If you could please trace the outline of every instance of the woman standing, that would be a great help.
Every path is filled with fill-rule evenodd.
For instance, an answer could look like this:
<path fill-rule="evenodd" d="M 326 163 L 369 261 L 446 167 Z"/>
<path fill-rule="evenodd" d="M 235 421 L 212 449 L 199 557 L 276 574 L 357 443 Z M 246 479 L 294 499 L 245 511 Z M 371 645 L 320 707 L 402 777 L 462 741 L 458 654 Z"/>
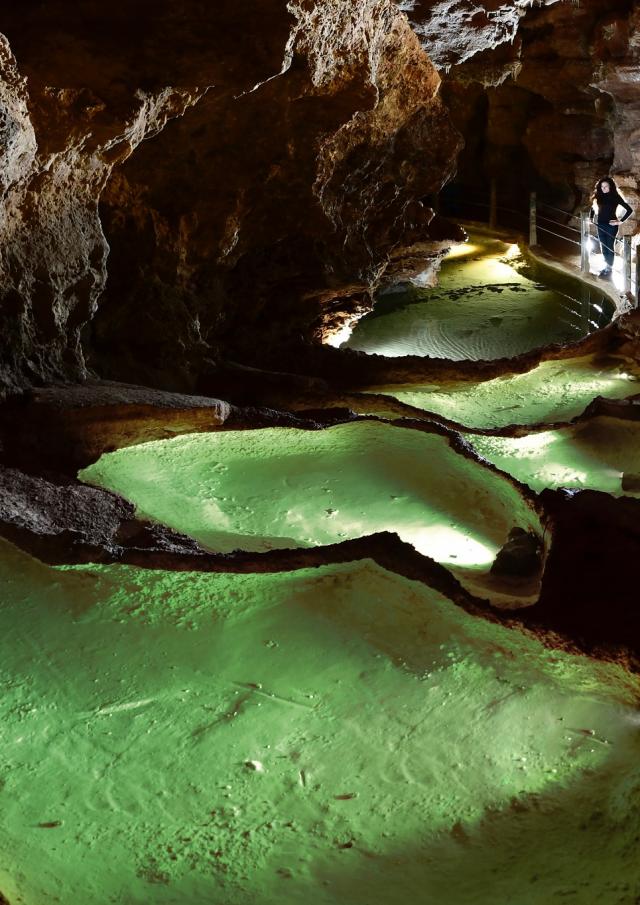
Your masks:
<path fill-rule="evenodd" d="M 614 244 L 619 225 L 627 219 L 633 212 L 631 207 L 622 197 L 613 178 L 605 177 L 597 181 L 592 199 L 597 209 L 597 226 L 598 236 L 605 262 L 605 267 L 598 275 L 602 277 L 611 274 L 614 261 Z M 621 219 L 617 219 L 617 209 L 619 205 L 625 209 L 625 214 Z M 591 218 L 594 219 L 594 211 L 592 206 Z"/>

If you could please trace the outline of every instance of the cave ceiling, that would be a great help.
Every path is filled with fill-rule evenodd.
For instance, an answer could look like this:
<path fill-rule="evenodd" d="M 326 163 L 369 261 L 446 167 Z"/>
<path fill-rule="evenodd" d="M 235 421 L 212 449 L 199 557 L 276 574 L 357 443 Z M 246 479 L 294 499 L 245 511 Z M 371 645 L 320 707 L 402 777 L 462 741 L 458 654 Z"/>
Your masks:
<path fill-rule="evenodd" d="M 580 3 L 418 2 L 252 3 L 244 15 L 236 4 L 148 4 L 139 0 L 124 13 L 84 0 L 70 13 L 66 3 L 26 3 L 2 11 L 3 183 L 2 258 L 2 385 L 7 390 L 28 386 L 32 381 L 99 374 L 190 391 L 206 361 L 226 350 L 241 358 L 251 358 L 252 341 L 244 342 L 240 322 L 274 337 L 317 336 L 334 320 L 369 307 L 374 287 L 403 267 L 398 250 L 418 237 L 438 257 L 438 241 L 457 236 L 430 208 L 431 199 L 454 178 L 483 190 L 491 177 L 499 180 L 510 200 L 530 187 L 546 187 L 569 206 L 583 202 L 597 172 L 613 167 L 633 203 L 637 196 L 637 12 L 627 0 Z"/>

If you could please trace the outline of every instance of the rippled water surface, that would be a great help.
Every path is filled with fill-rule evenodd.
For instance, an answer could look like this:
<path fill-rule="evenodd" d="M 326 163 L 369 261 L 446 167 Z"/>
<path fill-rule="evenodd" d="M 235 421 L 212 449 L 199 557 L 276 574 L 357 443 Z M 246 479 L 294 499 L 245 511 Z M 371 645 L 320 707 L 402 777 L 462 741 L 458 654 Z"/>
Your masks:
<path fill-rule="evenodd" d="M 383 393 L 414 407 L 446 417 L 470 428 L 501 428 L 511 424 L 528 425 L 557 423 L 567 421 L 581 414 L 594 398 L 601 396 L 612 399 L 621 399 L 638 394 L 640 379 L 637 366 L 621 359 L 615 364 L 600 365 L 591 355 L 580 358 L 545 361 L 529 372 L 501 377 L 486 381 L 468 382 L 443 390 L 436 384 L 383 385 L 371 388 L 371 392 Z"/>
<path fill-rule="evenodd" d="M 378 297 L 374 312 L 359 321 L 345 347 L 391 357 L 416 355 L 459 360 L 488 360 L 513 356 L 553 343 L 566 343 L 580 338 L 607 322 L 609 305 L 599 296 L 590 297 L 589 292 L 581 299 L 570 298 L 570 293 L 580 295 L 581 289 L 552 288 L 537 281 L 525 265 L 517 246 L 481 233 L 474 233 L 467 244 L 455 247 L 442 265 L 437 286 L 432 289 L 407 286 Z"/>

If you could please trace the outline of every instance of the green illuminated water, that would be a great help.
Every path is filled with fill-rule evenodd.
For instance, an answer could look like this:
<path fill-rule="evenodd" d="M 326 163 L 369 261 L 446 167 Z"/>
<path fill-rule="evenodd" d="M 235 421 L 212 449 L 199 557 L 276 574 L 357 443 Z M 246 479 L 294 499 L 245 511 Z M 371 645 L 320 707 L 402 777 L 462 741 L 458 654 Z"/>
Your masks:
<path fill-rule="evenodd" d="M 468 616 L 436 592 L 367 561 L 272 575 L 168 573 L 118 566 L 48 568 L 0 540 L 2 720 L 0 890 L 13 905 L 277 905 L 550 905 L 633 905 L 640 900 L 640 864 L 637 857 L 640 734 L 639 682 L 620 667 L 545 648 L 530 636 Z M 452 451 L 444 438 L 371 421 L 311 432 L 282 429 L 192 435 L 113 452 L 82 472 L 82 479 L 114 490 L 134 502 L 140 514 L 161 521 L 218 551 L 304 547 L 389 530 L 449 567 L 471 590 L 481 588 L 489 565 L 514 525 L 541 533 L 539 517 L 508 480 Z M 587 358 L 544 363 L 528 374 L 472 384 L 376 388 L 473 428 L 564 421 L 580 413 L 596 395 L 622 398 L 637 391 L 636 376 L 623 361 L 604 367 Z M 587 486 L 621 494 L 623 474 L 640 474 L 637 425 L 600 417 L 580 426 L 513 439 L 468 436 L 481 454 L 531 487 Z M 508 341 L 513 322 L 503 321 Z"/>
<path fill-rule="evenodd" d="M 391 357 L 416 355 L 455 360 L 487 360 L 516 355 L 554 343 L 575 341 L 608 321 L 610 305 L 599 295 L 593 299 L 577 300 L 556 288 L 541 284 L 526 275 L 518 247 L 484 233 L 471 231 L 469 244 L 454 247 L 442 264 L 436 288 L 404 287 L 378 297 L 374 312 L 359 321 L 344 347 Z M 581 294 L 575 282 L 569 293 Z"/>
<path fill-rule="evenodd" d="M 590 357 L 544 362 L 527 373 L 502 377 L 483 382 L 461 383 L 445 390 L 433 384 L 388 385 L 369 388 L 371 392 L 384 393 L 410 405 L 435 413 L 469 427 L 486 428 L 499 428 L 511 424 L 551 424 L 570 420 L 580 414 L 596 396 L 619 399 L 638 393 L 640 376 L 637 368 L 622 360 L 617 364 L 600 365 Z"/>
<path fill-rule="evenodd" d="M 80 474 L 82 480 L 113 490 L 135 503 L 139 512 L 194 537 L 209 548 L 226 552 L 235 549 L 258 550 L 326 544 L 386 530 L 395 532 L 422 553 L 463 570 L 487 569 L 514 525 L 542 534 L 538 517 L 510 482 L 451 450 L 445 437 L 364 421 L 317 431 L 278 429 L 191 435 L 147 444 L 107 454 Z"/>
<path fill-rule="evenodd" d="M 635 799 L 640 789 L 638 683 L 617 667 L 546 649 L 533 639 L 468 616 L 431 590 L 388 573 L 369 562 L 275 575 L 207 575 L 153 572 L 124 567 L 48 568 L 2 543 L 0 566 L 5 591 L 0 609 L 3 749 L 0 771 L 0 887 L 11 902 L 152 905 L 221 905 L 433 902 L 439 905 L 546 905 L 553 901 L 628 903 L 640 889 L 635 839 L 640 829 Z"/>
<path fill-rule="evenodd" d="M 497 466 L 538 492 L 546 488 L 568 487 L 578 489 L 588 488 L 602 491 L 615 496 L 640 494 L 640 425 L 612 418 L 599 417 L 573 427 L 555 431 L 546 431 L 519 438 L 485 437 L 470 434 L 468 438 L 479 453 Z M 626 475 L 626 481 L 635 477 L 628 486 L 622 487 Z"/>

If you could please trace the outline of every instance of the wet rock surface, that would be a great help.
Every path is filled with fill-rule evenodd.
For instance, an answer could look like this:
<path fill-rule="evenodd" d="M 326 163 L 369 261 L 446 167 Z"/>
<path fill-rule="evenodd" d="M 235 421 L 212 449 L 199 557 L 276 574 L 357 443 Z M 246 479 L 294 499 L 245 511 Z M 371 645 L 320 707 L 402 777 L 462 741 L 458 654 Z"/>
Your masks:
<path fill-rule="evenodd" d="M 494 562 L 490 568 L 493 575 L 514 578 L 528 578 L 539 573 L 542 562 L 542 555 L 540 539 L 530 532 L 527 532 L 520 528 L 514 528 L 509 533 L 507 542 L 498 553 Z"/>
<path fill-rule="evenodd" d="M 447 568 L 432 561 L 392 535 L 381 534 L 310 549 L 213 554 L 201 549 L 193 540 L 163 526 L 137 521 L 132 506 L 117 496 L 49 475 L 46 443 L 34 435 L 33 450 L 40 449 L 40 475 L 28 476 L 8 467 L 3 470 L 4 494 L 3 535 L 48 562 L 123 562 L 149 568 L 225 572 L 272 572 L 370 557 L 385 568 L 437 588 L 470 612 L 534 629 L 545 637 L 548 633 L 600 656 L 635 657 L 640 649 L 640 625 L 636 625 L 631 602 L 635 597 L 637 562 L 634 552 L 640 541 L 634 526 L 640 501 L 614 500 L 601 493 L 543 493 L 538 500 L 544 519 L 550 519 L 553 540 L 537 603 L 517 612 L 493 610 L 482 597 L 465 591 Z M 512 538 L 499 555 L 493 573 L 508 581 L 525 579 L 540 568 L 539 542 L 526 535 Z M 280 417 L 282 426 L 306 426 L 314 431 L 322 424 L 353 419 L 353 412 L 327 409 L 306 420 Z M 228 423 L 219 428 L 261 426 L 273 424 L 265 410 L 231 410 Z M 75 396 L 98 422 L 109 407 L 91 409 L 91 389 L 57 398 L 58 419 L 65 421 L 65 408 Z M 170 393 L 162 404 L 162 394 L 140 389 L 140 397 L 158 402 L 154 420 L 183 401 Z M 601 400 L 606 416 L 636 419 L 636 405 Z M 108 385 L 94 389 L 102 403 L 114 391 L 118 406 L 135 390 Z M 443 418 L 442 425 L 408 421 L 397 425 L 416 430 L 450 433 Z M 450 435 L 462 454 L 474 459 L 475 453 L 461 438 Z M 581 423 L 603 416 L 596 403 L 582 416 Z M 200 400 L 203 411 L 209 413 L 216 400 Z M 175 433 L 193 430 L 193 425 L 187 422 L 175 427 Z M 604 621 L 601 601 L 613 598 Z M 107 431 L 113 430 L 113 422 L 106 418 Z M 567 576 L 572 575 L 570 593 Z"/>
<path fill-rule="evenodd" d="M 165 392 L 151 388 L 105 381 L 88 381 L 82 384 L 62 384 L 31 391 L 11 398 L 0 405 L 0 438 L 2 462 L 39 474 L 57 471 L 69 476 L 107 451 L 185 433 L 205 432 L 218 429 L 231 430 L 263 426 L 302 427 L 313 431 L 320 424 L 311 417 L 257 406 L 237 406 L 217 398 Z M 291 387 L 314 388 L 318 393 L 323 383 L 311 380 L 301 380 L 292 375 L 265 374 L 255 371 L 246 379 L 243 372 L 232 369 L 234 392 L 230 392 L 226 371 L 216 386 L 240 402 L 258 396 L 255 387 L 260 380 L 267 385 L 280 386 L 285 380 Z M 321 416 L 321 424 L 334 423 L 354 417 L 348 412 L 325 412 Z"/>
<path fill-rule="evenodd" d="M 7 6 L 0 15 L 0 215 L 0 525 L 3 578 L 3 725 L 8 730 L 0 781 L 5 807 L 2 842 L 19 868 L 3 888 L 13 901 L 69 900 L 64 886 L 70 851 L 85 853 L 80 898 L 102 903 L 110 881 L 116 898 L 209 900 L 213 885 L 226 902 L 282 901 L 283 887 L 351 903 L 424 896 L 426 852 L 433 899 L 445 902 L 479 851 L 472 882 L 480 905 L 531 890 L 537 905 L 568 895 L 621 903 L 634 883 L 637 702 L 640 638 L 637 604 L 640 501 L 595 491 L 533 490 L 478 456 L 473 437 L 527 438 L 549 428 L 602 435 L 604 417 L 633 428 L 640 410 L 634 388 L 640 354 L 637 312 L 582 340 L 487 363 L 406 357 L 393 361 L 318 345 L 371 307 L 374 289 L 416 276 L 432 286 L 445 249 L 465 233 L 435 210 L 434 197 L 454 173 L 463 131 L 469 139 L 461 174 L 500 175 L 515 194 L 542 179 L 571 207 L 611 163 L 632 203 L 637 193 L 638 10 L 625 0 L 572 4 L 402 0 L 169 4 L 140 0 L 124 9 L 55 0 Z M 122 496 L 77 482 L 76 471 L 106 452 L 186 434 L 238 435 L 244 490 L 257 427 L 276 431 L 288 456 L 294 433 L 363 427 L 381 434 L 356 470 L 374 463 L 370 487 L 405 482 L 379 506 L 385 518 L 401 497 L 420 502 L 424 473 L 438 486 L 430 494 L 465 541 L 473 523 L 505 516 L 493 570 L 471 585 L 460 582 L 453 547 L 440 562 L 388 530 L 364 531 L 375 502 L 353 509 L 338 540 L 305 548 L 245 549 L 261 486 L 243 504 L 236 541 L 218 553 L 163 523 L 146 521 Z M 443 439 L 441 458 L 376 457 L 390 433 Z M 503 494 L 443 487 L 452 458 Z M 217 530 L 228 530 L 205 472 L 184 503 L 201 502 Z M 594 848 L 626 827 L 631 835 L 585 866 L 583 839 Z M 514 860 L 552 865 L 551 877 L 513 873 Z M 469 726 L 482 760 L 466 771 L 455 759 L 469 746 Z M 637 493 L 638 473 L 632 456 L 619 478 L 622 492 Z M 537 531 L 510 532 L 515 508 L 530 515 Z M 579 839 L 576 876 L 566 877 L 568 839 Z M 339 501 L 323 499 L 322 524 L 340 518 Z M 407 825 L 414 815 L 412 834 L 381 843 L 390 827 Z M 308 862 L 291 859 L 293 833 Z M 363 857 L 363 870 L 333 860 Z M 433 818 L 432 836 L 423 838 L 425 813 Z M 310 543 L 309 526 L 298 518 L 302 541 Z M 294 470 L 285 466 L 282 497 Z M 438 412 L 427 407 L 442 389 Z"/>
<path fill-rule="evenodd" d="M 133 19 L 84 0 L 71 18 L 61 2 L 4 10 L 1 83 L 6 110 L 3 217 L 0 382 L 5 393 L 42 380 L 86 378 L 88 367 L 105 377 L 195 393 L 211 359 L 233 355 L 252 364 L 263 360 L 265 347 L 330 335 L 370 306 L 374 287 L 420 270 L 432 280 L 445 244 L 461 237 L 458 228 L 435 214 L 430 200 L 453 175 L 461 140 L 440 97 L 440 77 L 424 50 L 446 76 L 445 98 L 455 122 L 468 139 L 468 155 L 460 160 L 463 183 L 468 160 L 477 156 L 474 135 L 487 131 L 484 178 L 499 171 L 503 188 L 534 171 L 574 203 L 614 156 L 614 168 L 631 201 L 635 204 L 636 60 L 637 12 L 624 0 L 570 4 L 412 2 L 318 3 L 313 7 L 263 0 L 239 29 L 231 4 L 218 4 L 203 17 L 195 0 L 176 11 L 168 4 L 155 5 L 139 56 L 140 23 L 152 7 L 140 0 Z M 482 78 L 510 52 L 509 80 L 486 92 Z"/>
<path fill-rule="evenodd" d="M 419 200 L 450 178 L 460 141 L 438 96 L 439 78 L 405 19 L 390 0 L 290 5 L 264 0 L 241 21 L 235 4 L 218 3 L 203 15 L 199 2 L 152 5 L 141 0 L 133 17 L 84 0 L 71 17 L 62 2 L 4 10 L 0 24 L 3 35 L 0 79 L 7 113 L 4 167 L 2 385 L 14 390 L 34 380 L 86 376 L 85 351 L 101 375 L 190 391 L 203 358 L 222 345 L 238 344 L 243 328 L 266 337 L 311 330 L 333 298 L 352 295 L 366 300 L 392 249 L 411 242 L 411 228 L 428 249 L 432 214 Z M 433 235 L 457 235 L 441 225 Z"/>
<path fill-rule="evenodd" d="M 455 4 L 455 10 L 446 9 L 450 4 L 427 3 L 416 28 L 421 29 L 427 49 L 433 43 L 440 65 L 446 67 L 444 95 L 457 127 L 470 139 L 460 161 L 461 182 L 482 192 L 482 181 L 495 176 L 503 205 L 518 208 L 531 189 L 537 188 L 557 207 L 569 210 L 590 205 L 589 197 L 596 180 L 611 170 L 632 206 L 637 208 L 639 197 L 635 134 L 638 128 L 638 107 L 632 87 L 639 70 L 637 42 L 638 12 L 629 0 L 585 0 L 578 5 L 566 3 L 537 4 L 532 8 L 518 10 L 504 4 Z M 476 30 L 461 25 L 459 42 L 453 33 L 448 42 L 437 27 L 440 12 L 463 19 L 472 15 L 471 6 L 479 24 Z M 634 219 L 621 231 L 629 235 L 638 228 Z M 478 178 L 477 158 L 482 160 L 482 179 Z"/>

